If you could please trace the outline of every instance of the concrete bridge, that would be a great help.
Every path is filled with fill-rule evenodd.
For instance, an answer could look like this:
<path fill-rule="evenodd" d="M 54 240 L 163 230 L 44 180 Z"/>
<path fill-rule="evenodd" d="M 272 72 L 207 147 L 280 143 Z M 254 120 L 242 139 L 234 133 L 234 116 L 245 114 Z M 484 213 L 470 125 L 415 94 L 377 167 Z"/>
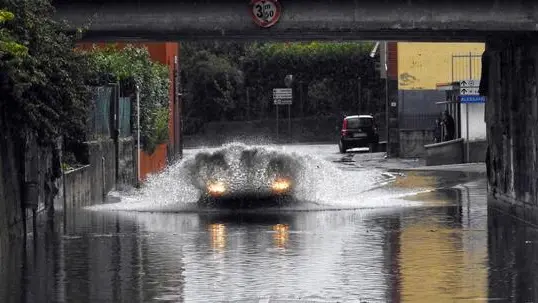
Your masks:
<path fill-rule="evenodd" d="M 493 1 L 443 0 L 439 1 L 387 0 L 334 1 L 308 0 L 280 0 L 282 7 L 282 15 L 277 24 L 271 28 L 261 29 L 253 22 L 250 15 L 249 0 L 162 1 L 158 0 L 55 0 L 58 18 L 70 20 L 73 25 L 80 27 L 91 23 L 88 39 L 126 39 L 177 40 L 209 38 L 214 39 L 272 39 L 299 40 L 322 39 L 401 40 L 426 41 L 480 41 L 491 35 L 497 36 L 502 35 L 508 36 L 514 31 L 536 32 L 538 24 L 538 4 L 531 0 L 499 0 Z"/>
<path fill-rule="evenodd" d="M 154 0 L 56 0 L 57 18 L 69 20 L 74 29 L 89 24 L 89 31 L 86 40 L 179 40 L 202 39 L 329 40 L 369 40 L 444 41 L 486 41 L 486 51 L 483 56 L 482 84 L 479 91 L 488 98 L 486 106 L 486 118 L 488 137 L 488 169 L 489 189 L 491 194 L 526 215 L 538 216 L 538 100 L 537 92 L 538 62 L 538 2 L 531 0 L 509 0 L 481 1 L 459 0 L 358 0 L 354 1 L 280 0 L 283 8 L 280 20 L 271 28 L 261 28 L 252 21 L 247 0 L 164 1 Z"/>

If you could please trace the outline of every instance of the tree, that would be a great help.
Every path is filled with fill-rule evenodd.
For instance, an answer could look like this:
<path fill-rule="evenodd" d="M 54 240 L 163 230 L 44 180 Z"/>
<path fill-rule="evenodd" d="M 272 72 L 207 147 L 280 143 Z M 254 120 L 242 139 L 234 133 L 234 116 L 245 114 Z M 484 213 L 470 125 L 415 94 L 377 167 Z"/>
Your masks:
<path fill-rule="evenodd" d="M 224 56 L 218 56 L 206 50 L 199 50 L 195 51 L 186 47 L 190 57 L 185 54 L 186 58 L 183 64 L 183 86 L 186 92 L 185 99 L 187 116 L 195 116 L 199 118 L 204 122 L 224 119 L 231 120 L 241 119 L 244 115 L 242 105 L 244 101 L 244 91 L 243 87 L 244 83 L 243 74 L 236 64 L 231 58 Z"/>
<path fill-rule="evenodd" d="M 40 144 L 49 145 L 60 136 L 64 136 L 67 142 L 77 143 L 84 142 L 86 135 L 86 119 L 89 108 L 88 104 L 89 91 L 87 85 L 93 72 L 86 57 L 74 51 L 75 43 L 74 37 L 68 35 L 65 26 L 53 19 L 54 9 L 48 0 L 0 0 L 0 7 L 6 8 L 2 11 L 1 50 L 0 70 L 4 72 L 5 82 L 1 91 L 3 98 L 0 99 L 0 109 L 7 127 L 22 138 L 28 132 L 36 133 Z"/>
<path fill-rule="evenodd" d="M 186 133 L 194 133 L 203 123 L 222 120 L 243 120 L 247 115 L 246 90 L 250 91 L 248 108 L 253 117 L 266 119 L 274 115 L 272 92 L 273 88 L 284 87 L 284 79 L 287 74 L 294 74 L 294 93 L 297 97 L 302 92 L 304 102 L 303 107 L 296 98 L 292 106 L 292 113 L 302 113 L 306 116 L 337 116 L 345 112 L 356 112 L 358 108 L 358 100 L 371 100 L 368 109 L 375 112 L 375 105 L 383 104 L 384 87 L 383 83 L 376 74 L 374 60 L 368 56 L 373 44 L 364 42 L 359 43 L 353 42 L 265 43 L 224 43 L 211 41 L 186 43 L 182 44 L 182 78 L 184 90 Z M 361 99 L 358 95 L 359 81 L 361 81 Z"/>
<path fill-rule="evenodd" d="M 4 58 L 7 54 L 15 57 L 19 57 L 27 55 L 28 51 L 27 47 L 15 41 L 14 39 L 7 29 L 4 28 L 0 28 L 0 57 Z M 0 25 L 2 25 L 6 22 L 14 20 L 14 14 L 8 11 L 4 10 L 0 10 Z"/>

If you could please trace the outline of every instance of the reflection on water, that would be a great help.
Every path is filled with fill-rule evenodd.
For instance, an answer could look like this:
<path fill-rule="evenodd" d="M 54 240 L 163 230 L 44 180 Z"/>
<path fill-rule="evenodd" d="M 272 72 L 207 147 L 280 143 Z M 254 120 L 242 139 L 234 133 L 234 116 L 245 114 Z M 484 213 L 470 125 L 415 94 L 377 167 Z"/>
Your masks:
<path fill-rule="evenodd" d="M 423 193 L 413 199 L 427 202 L 424 207 L 397 209 L 338 211 L 230 215 L 142 213 L 102 213 L 79 211 L 71 213 L 66 226 L 51 226 L 37 238 L 37 244 L 0 246 L 0 302 L 7 302 L 214 302 L 271 296 L 276 297 L 350 301 L 419 302 L 448 302 L 487 301 L 486 298 L 517 302 L 537 302 L 537 231 L 487 207 L 484 180 L 479 180 L 456 188 Z"/>
<path fill-rule="evenodd" d="M 289 226 L 285 224 L 277 224 L 273 226 L 273 231 L 275 232 L 273 235 L 273 239 L 275 247 L 280 248 L 286 248 L 286 245 L 289 239 Z"/>
<path fill-rule="evenodd" d="M 210 234 L 211 238 L 211 247 L 215 250 L 219 252 L 223 252 L 225 250 L 226 246 L 226 226 L 222 224 L 210 224 L 208 229 L 209 229 Z"/>
<path fill-rule="evenodd" d="M 490 233 L 488 237 L 489 255 L 489 296 L 495 298 L 504 298 L 508 301 L 513 302 L 538 302 L 538 229 L 530 226 L 517 220 L 510 216 L 500 212 L 492 207 L 488 211 L 488 219 L 489 228 L 498 231 L 495 233 Z"/>

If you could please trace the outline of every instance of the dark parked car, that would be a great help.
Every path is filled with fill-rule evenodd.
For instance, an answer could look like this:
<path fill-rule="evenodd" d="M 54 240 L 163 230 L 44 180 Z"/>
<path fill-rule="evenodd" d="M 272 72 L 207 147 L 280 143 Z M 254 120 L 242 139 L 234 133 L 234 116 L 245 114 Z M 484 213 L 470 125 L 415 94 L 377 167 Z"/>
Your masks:
<path fill-rule="evenodd" d="M 343 121 L 342 126 L 339 143 L 339 147 L 340 153 L 344 153 L 349 149 L 363 147 L 368 147 L 372 153 L 376 151 L 379 143 L 379 135 L 377 131 L 377 126 L 374 117 L 371 115 L 355 115 L 353 116 L 346 116 Z"/>

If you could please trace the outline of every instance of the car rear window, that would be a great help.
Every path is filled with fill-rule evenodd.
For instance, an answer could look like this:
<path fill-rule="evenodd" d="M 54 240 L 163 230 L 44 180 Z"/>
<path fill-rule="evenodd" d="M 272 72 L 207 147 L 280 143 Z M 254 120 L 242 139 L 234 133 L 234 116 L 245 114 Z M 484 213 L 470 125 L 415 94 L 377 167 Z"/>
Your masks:
<path fill-rule="evenodd" d="M 351 118 L 347 119 L 347 125 L 348 129 L 355 129 L 361 127 L 369 127 L 373 125 L 373 119 L 371 118 Z"/>

